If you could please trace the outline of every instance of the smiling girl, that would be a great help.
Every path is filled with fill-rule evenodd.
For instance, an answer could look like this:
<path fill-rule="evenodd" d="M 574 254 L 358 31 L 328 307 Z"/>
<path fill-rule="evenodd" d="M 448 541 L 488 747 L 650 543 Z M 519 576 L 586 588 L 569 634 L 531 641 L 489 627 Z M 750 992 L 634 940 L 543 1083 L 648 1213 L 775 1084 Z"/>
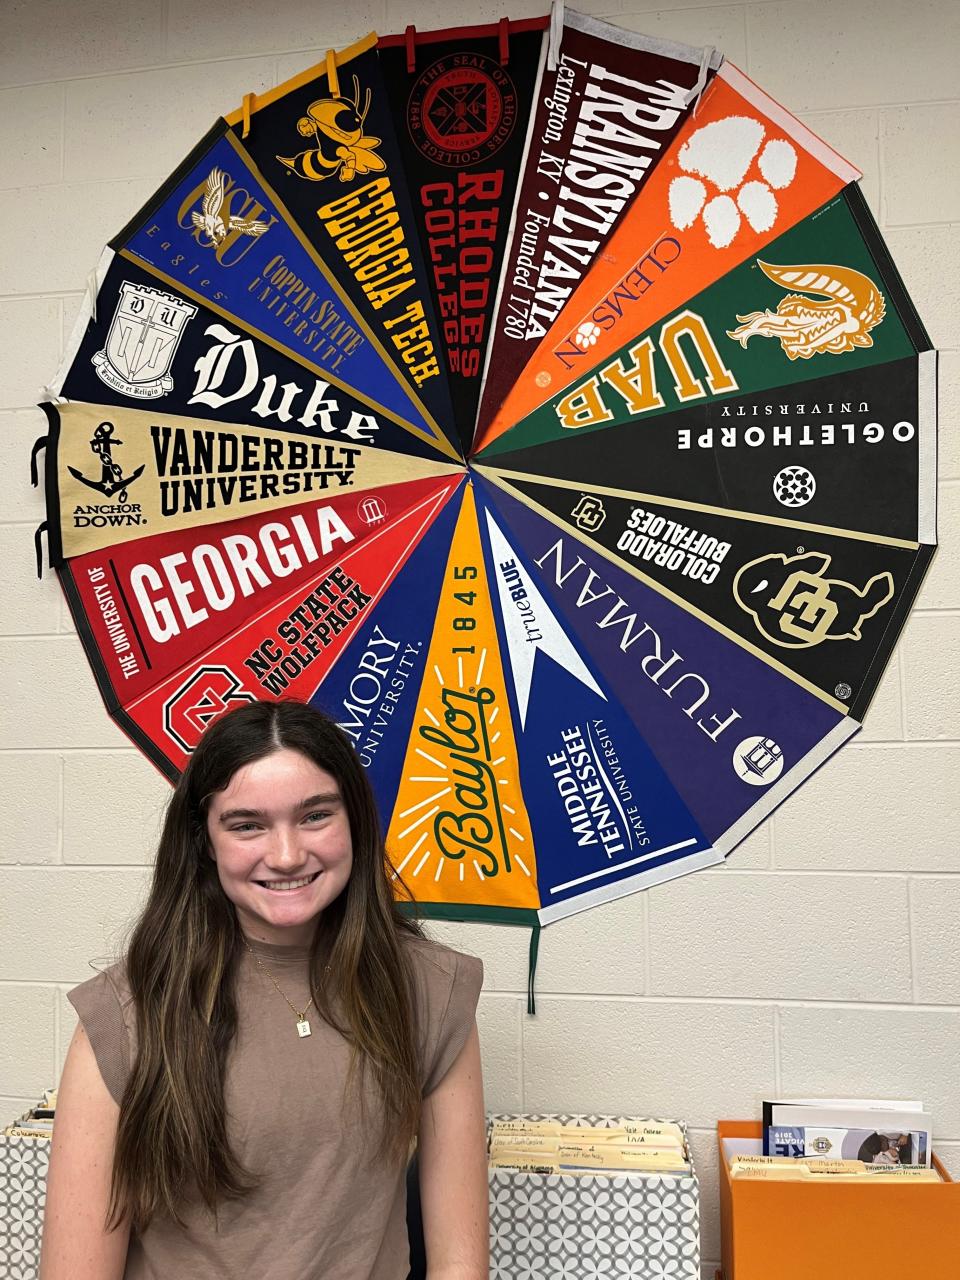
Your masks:
<path fill-rule="evenodd" d="M 406 1164 L 416 1140 L 429 1280 L 480 1280 L 488 1275 L 485 1149 L 479 1046 L 474 1015 L 482 978 L 481 962 L 427 940 L 397 908 L 370 785 L 349 742 L 329 719 L 298 703 L 248 704 L 211 725 L 172 794 L 161 838 L 151 890 L 124 959 L 68 993 L 80 1017 L 61 1079 L 47 1193 L 40 1280 L 191 1280 L 211 1276 L 259 1280 L 405 1280 L 409 1266 L 405 1214 Z"/>

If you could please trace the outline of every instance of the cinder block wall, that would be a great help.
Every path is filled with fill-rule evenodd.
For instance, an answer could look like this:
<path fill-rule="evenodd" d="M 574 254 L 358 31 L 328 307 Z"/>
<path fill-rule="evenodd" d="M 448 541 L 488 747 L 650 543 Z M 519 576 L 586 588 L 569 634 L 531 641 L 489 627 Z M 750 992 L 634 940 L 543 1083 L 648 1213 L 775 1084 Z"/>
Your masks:
<path fill-rule="evenodd" d="M 437 926 L 436 935 L 481 954 L 488 972 L 481 1013 L 488 1104 L 498 1109 L 638 1110 L 687 1118 L 704 1184 L 706 1276 L 719 1256 L 712 1127 L 719 1116 L 752 1116 L 767 1093 L 920 1095 L 934 1112 L 940 1151 L 960 1177 L 960 945 L 960 801 L 960 425 L 958 421 L 960 121 L 956 70 L 960 9 L 953 0 L 776 0 L 731 4 L 675 0 L 580 0 L 580 7 L 639 31 L 717 47 L 863 169 L 866 194 L 941 356 L 940 553 L 862 735 L 737 851 L 728 864 L 551 927 L 542 938 L 537 1017 L 524 1013 L 525 937 L 508 930 Z M 144 888 L 167 786 L 108 722 L 54 579 L 34 577 L 32 536 L 43 507 L 28 483 L 28 450 L 45 425 L 34 403 L 53 374 L 97 254 L 220 112 L 369 30 L 400 30 L 541 13 L 546 1 L 360 0 L 348 5 L 312 0 L 236 0 L 226 8 L 175 0 L 4 0 L 0 79 L 0 472 L 4 485 L 0 546 L 7 580 L 0 611 L 3 848 L 0 854 L 0 1116 L 12 1116 L 58 1075 L 74 1022 L 64 993 L 115 945 Z"/>

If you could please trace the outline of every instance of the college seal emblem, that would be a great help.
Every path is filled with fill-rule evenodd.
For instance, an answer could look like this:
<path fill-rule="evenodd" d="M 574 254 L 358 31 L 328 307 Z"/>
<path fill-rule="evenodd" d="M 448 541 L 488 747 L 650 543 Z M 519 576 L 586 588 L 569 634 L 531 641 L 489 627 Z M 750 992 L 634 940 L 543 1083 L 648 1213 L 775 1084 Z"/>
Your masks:
<path fill-rule="evenodd" d="M 517 114 L 517 94 L 511 78 L 499 63 L 480 54 L 461 53 L 439 59 L 423 72 L 415 84 L 409 98 L 407 112 L 408 128 L 414 143 L 424 156 L 435 162 L 453 167 L 465 166 L 486 160 L 497 152 L 513 133 Z"/>

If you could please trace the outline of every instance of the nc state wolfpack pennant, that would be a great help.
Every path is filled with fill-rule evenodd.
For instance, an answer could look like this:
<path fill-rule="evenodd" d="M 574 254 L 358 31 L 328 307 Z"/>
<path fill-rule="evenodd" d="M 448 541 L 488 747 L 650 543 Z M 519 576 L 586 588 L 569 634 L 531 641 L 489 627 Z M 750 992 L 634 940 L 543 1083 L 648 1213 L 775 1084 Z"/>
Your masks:
<path fill-rule="evenodd" d="M 95 316 L 89 309 L 78 320 L 64 364 L 64 377 L 54 383 L 54 391 L 65 398 L 233 423 L 244 422 L 427 457 L 448 460 L 423 439 L 321 375 L 317 365 L 297 361 L 253 335 L 233 318 L 229 320 L 168 284 L 161 284 L 146 269 L 107 250 L 100 264 L 105 278 L 98 292 Z"/>
<path fill-rule="evenodd" d="M 255 100 L 247 122 L 240 111 L 227 117 L 233 133 L 380 340 L 415 396 L 425 404 L 433 422 L 450 431 L 451 406 L 438 343 L 436 321 L 392 120 L 375 48 L 376 38 L 373 34 Z"/>
<path fill-rule="evenodd" d="M 514 223 L 486 364 L 477 432 L 489 422 L 528 360 L 606 244 L 649 173 L 669 147 L 690 110 L 690 91 L 697 82 L 702 50 L 636 34 L 580 14 L 566 10 L 556 67 L 543 71 L 530 147 L 518 192 Z M 723 59 L 715 53 L 705 71 L 708 77 Z"/>
<path fill-rule="evenodd" d="M 204 303 L 247 326 L 262 339 L 317 366 L 336 385 L 351 388 L 378 411 L 389 413 L 434 443 L 438 438 L 375 336 L 330 275 L 323 260 L 287 220 L 284 211 L 255 172 L 222 121 L 210 131 L 110 247 L 146 266 L 154 276 L 181 289 L 191 301 Z"/>
<path fill-rule="evenodd" d="M 437 309 L 461 446 L 465 455 L 471 447 L 490 326 L 540 70 L 545 19 L 496 25 L 381 38 L 379 45 L 384 80 L 395 121 Z"/>
<path fill-rule="evenodd" d="M 635 201 L 593 267 L 539 345 L 527 366 L 527 375 L 512 388 L 481 440 L 486 444 L 492 440 L 668 312 L 747 259 L 861 175 L 727 61 L 704 92 L 696 117 L 690 114 L 667 155 L 650 176 L 641 200 Z"/>

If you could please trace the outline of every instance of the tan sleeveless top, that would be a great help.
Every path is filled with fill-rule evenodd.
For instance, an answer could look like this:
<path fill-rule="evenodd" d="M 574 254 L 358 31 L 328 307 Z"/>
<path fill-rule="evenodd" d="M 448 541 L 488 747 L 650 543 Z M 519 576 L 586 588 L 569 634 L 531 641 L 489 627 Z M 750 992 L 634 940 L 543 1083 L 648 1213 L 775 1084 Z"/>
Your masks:
<path fill-rule="evenodd" d="M 362 1119 L 355 1103 L 345 1107 L 342 1093 L 351 1051 L 345 1040 L 309 1007 L 310 1037 L 298 1037 L 295 1015 L 246 950 L 240 963 L 237 991 L 239 1024 L 225 1079 L 228 1137 L 243 1166 L 260 1177 L 260 1186 L 248 1198 L 221 1208 L 219 1227 L 202 1207 L 185 1208 L 186 1231 L 167 1220 L 155 1220 L 141 1236 L 132 1236 L 123 1280 L 368 1280 L 404 1280 L 408 1272 L 405 1171 L 374 1157 L 382 1104 L 369 1087 L 364 1096 L 368 1114 Z M 472 1027 L 483 975 L 482 962 L 431 941 L 402 935 L 414 971 L 418 1042 L 423 1096 L 435 1089 L 456 1059 Z M 68 993 L 90 1040 L 106 1086 L 117 1101 L 121 1100 L 137 1047 L 134 1008 L 122 965 L 117 963 Z M 306 949 L 253 943 L 254 950 L 298 1010 L 309 1000 Z"/>

